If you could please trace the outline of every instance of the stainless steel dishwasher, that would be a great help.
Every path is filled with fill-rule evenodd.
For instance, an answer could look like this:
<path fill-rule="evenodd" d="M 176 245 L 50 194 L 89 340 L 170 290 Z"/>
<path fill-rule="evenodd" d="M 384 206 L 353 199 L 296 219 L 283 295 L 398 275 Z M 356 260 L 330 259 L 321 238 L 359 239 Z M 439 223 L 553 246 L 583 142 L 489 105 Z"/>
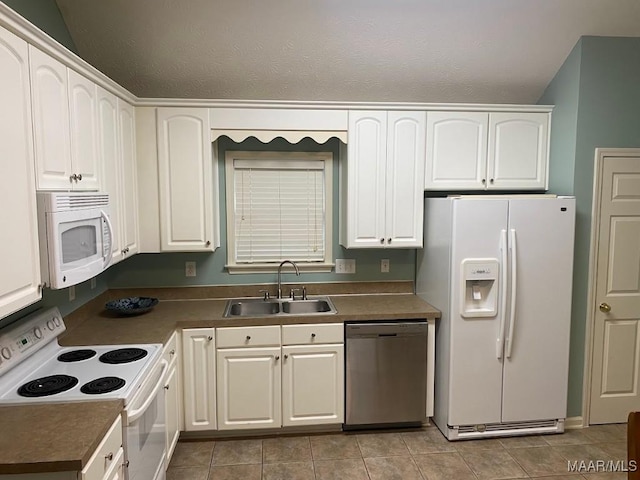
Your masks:
<path fill-rule="evenodd" d="M 350 429 L 383 426 L 420 424 L 426 417 L 427 337 L 427 321 L 386 321 L 382 322 L 345 322 L 345 381 L 346 385 L 345 406 L 345 429 Z"/>

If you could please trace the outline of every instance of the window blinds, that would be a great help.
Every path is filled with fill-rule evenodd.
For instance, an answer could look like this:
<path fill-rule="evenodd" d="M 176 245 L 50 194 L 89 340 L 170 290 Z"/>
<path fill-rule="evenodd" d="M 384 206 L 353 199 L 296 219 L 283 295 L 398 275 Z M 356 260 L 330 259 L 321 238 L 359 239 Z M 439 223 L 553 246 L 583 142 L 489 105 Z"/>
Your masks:
<path fill-rule="evenodd" d="M 278 263 L 285 259 L 303 262 L 325 262 L 325 188 L 324 161 L 235 159 L 234 164 L 234 177 L 235 259 L 236 263 Z"/>

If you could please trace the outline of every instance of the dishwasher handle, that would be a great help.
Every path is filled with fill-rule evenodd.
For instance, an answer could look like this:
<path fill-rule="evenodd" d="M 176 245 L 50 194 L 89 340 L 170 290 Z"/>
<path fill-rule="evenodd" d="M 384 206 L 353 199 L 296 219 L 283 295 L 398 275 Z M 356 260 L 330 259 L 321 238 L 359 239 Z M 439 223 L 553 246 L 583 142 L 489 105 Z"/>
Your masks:
<path fill-rule="evenodd" d="M 400 321 L 398 322 L 345 322 L 345 338 L 365 338 L 388 337 L 427 336 L 427 321 Z"/>

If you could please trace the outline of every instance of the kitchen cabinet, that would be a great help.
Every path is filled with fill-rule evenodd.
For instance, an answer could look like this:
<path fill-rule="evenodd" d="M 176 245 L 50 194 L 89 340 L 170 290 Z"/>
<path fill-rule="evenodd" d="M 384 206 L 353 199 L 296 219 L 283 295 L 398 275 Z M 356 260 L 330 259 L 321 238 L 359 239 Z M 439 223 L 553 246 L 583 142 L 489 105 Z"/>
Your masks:
<path fill-rule="evenodd" d="M 157 108 L 158 170 L 160 214 L 160 239 L 162 251 L 213 251 L 219 244 L 214 228 L 214 190 L 211 134 L 209 123 L 209 110 L 205 108 Z"/>
<path fill-rule="evenodd" d="M 178 441 L 180 432 L 182 428 L 182 396 L 181 373 L 181 357 L 179 348 L 178 331 L 174 333 L 163 349 L 163 358 L 167 363 L 167 373 L 164 388 L 166 393 L 165 402 L 166 448 L 165 469 L 168 468 L 170 461 Z"/>
<path fill-rule="evenodd" d="M 215 352 L 215 333 L 213 328 L 182 329 L 183 386 L 184 431 L 216 430 L 216 375 Z"/>
<path fill-rule="evenodd" d="M 0 223 L 3 227 L 0 236 L 0 262 L 3 272 L 0 278 L 0 319 L 41 299 L 39 254 L 33 144 L 29 82 L 28 46 L 26 42 L 0 27 L 0 103 L 2 110 L 0 121 L 0 189 L 3 207 L 0 211 Z"/>
<path fill-rule="evenodd" d="M 344 328 L 342 324 L 307 324 L 303 325 L 288 325 L 282 326 L 283 345 L 282 350 L 282 426 L 330 424 L 342 424 L 344 419 Z"/>
<path fill-rule="evenodd" d="M 217 329 L 217 373 L 218 429 L 225 430 L 268 428 L 279 428 L 281 424 L 281 369 L 280 326 L 263 326 L 261 327 L 230 327 Z"/>
<path fill-rule="evenodd" d="M 37 180 L 37 188 L 41 190 L 99 190 L 99 175 L 97 158 L 96 95 L 95 84 L 70 70 L 60 62 L 30 45 L 29 52 L 31 87 Z"/>
<path fill-rule="evenodd" d="M 344 353 L 342 324 L 306 324 L 300 325 L 249 327 L 230 327 L 217 329 L 217 374 L 218 426 L 220 430 L 237 430 L 302 425 L 342 424 L 344 416 Z"/>
<path fill-rule="evenodd" d="M 543 190 L 547 188 L 549 112 L 427 112 L 427 153 L 425 173 L 425 190 Z"/>
<path fill-rule="evenodd" d="M 78 476 L 78 480 L 119 480 L 124 479 L 124 453 L 122 435 L 122 421 L 119 415 L 110 428 L 85 466 Z"/>
<path fill-rule="evenodd" d="M 138 240 L 139 236 L 138 230 L 137 180 L 135 114 L 134 107 L 118 97 L 117 101 L 118 111 L 120 173 L 122 191 L 119 198 L 122 203 L 120 210 L 122 217 L 121 221 L 122 231 L 122 249 L 125 256 L 132 255 L 138 252 L 139 247 Z"/>
<path fill-rule="evenodd" d="M 399 111 L 349 111 L 347 160 L 342 162 L 341 180 L 343 209 L 341 213 L 341 244 L 347 248 L 416 248 L 422 246 L 423 200 L 423 182 L 425 158 L 426 113 L 418 111 L 405 112 Z"/>

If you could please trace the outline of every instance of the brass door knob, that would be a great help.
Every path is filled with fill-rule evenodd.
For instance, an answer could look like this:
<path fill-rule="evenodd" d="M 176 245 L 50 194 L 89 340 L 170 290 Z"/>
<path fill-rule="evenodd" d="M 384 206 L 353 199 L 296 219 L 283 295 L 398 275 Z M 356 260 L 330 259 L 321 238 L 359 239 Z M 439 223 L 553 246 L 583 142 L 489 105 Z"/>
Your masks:
<path fill-rule="evenodd" d="M 601 311 L 605 313 L 609 313 L 611 310 L 611 306 L 608 304 L 604 302 L 599 305 L 600 312 Z"/>

